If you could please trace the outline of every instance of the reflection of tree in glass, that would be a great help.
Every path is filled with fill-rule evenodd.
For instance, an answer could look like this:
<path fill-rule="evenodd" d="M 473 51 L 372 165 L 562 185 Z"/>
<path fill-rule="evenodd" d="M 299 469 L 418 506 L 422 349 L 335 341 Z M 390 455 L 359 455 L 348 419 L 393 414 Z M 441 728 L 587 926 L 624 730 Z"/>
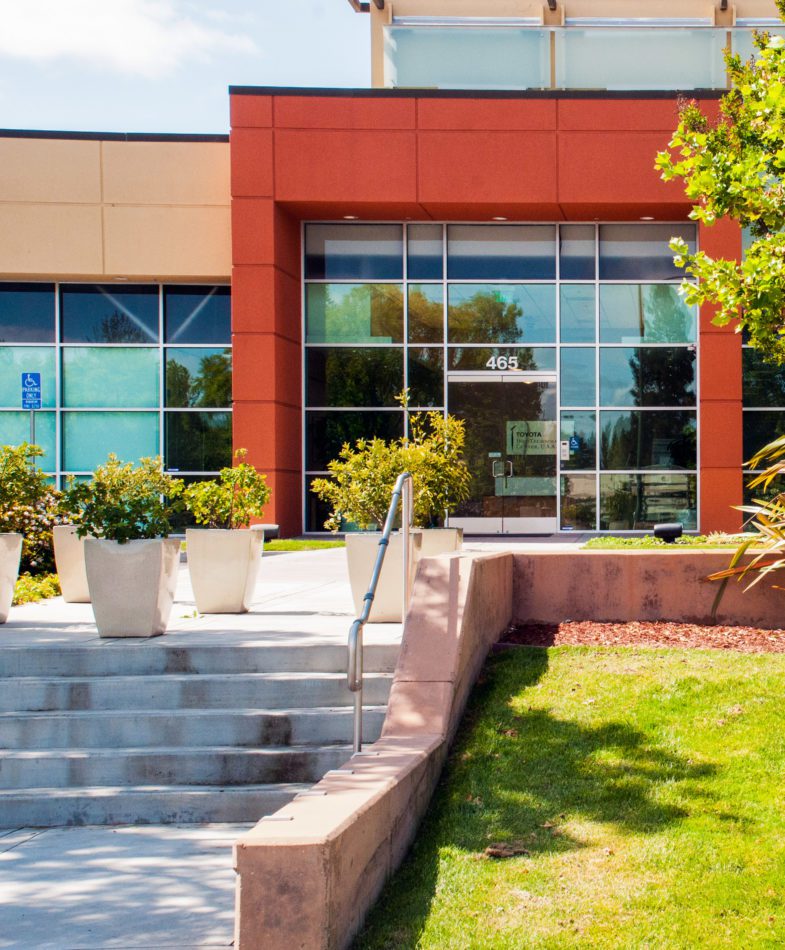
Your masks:
<path fill-rule="evenodd" d="M 441 299 L 437 300 L 430 299 L 423 290 L 415 286 L 409 289 L 408 303 L 409 325 L 409 343 L 426 343 L 441 342 L 443 338 L 443 303 Z"/>
<path fill-rule="evenodd" d="M 399 349 L 364 349 L 340 348 L 327 351 L 324 363 L 324 380 L 314 380 L 316 404 L 327 406 L 396 406 L 395 396 L 403 387 L 403 351 Z M 317 361 L 320 355 L 317 351 L 311 351 L 312 360 Z M 323 385 L 323 398 L 319 398 L 320 383 Z"/>
<path fill-rule="evenodd" d="M 695 405 L 694 373 L 695 355 L 689 348 L 674 348 L 637 348 L 629 361 L 632 380 L 631 392 L 632 404 L 636 406 L 672 406 Z"/>
<path fill-rule="evenodd" d="M 479 291 L 467 300 L 449 307 L 450 340 L 454 342 L 491 343 L 512 343 L 518 341 L 521 335 L 518 326 L 518 321 L 525 313 L 519 304 L 505 300 L 501 294 L 491 291 Z"/>
<path fill-rule="evenodd" d="M 190 412 L 192 413 L 167 413 L 167 448 L 166 465 L 184 471 L 216 471 L 223 467 L 231 465 L 232 455 L 232 442 L 231 415 L 227 413 Z"/>
<path fill-rule="evenodd" d="M 97 343 L 151 343 L 152 337 L 141 329 L 127 314 L 116 310 L 110 315 L 102 318 L 99 328 L 96 334 L 88 337 L 88 342 Z"/>
<path fill-rule="evenodd" d="M 443 405 L 444 397 L 443 383 L 444 379 L 443 368 L 443 354 L 441 349 L 424 347 L 422 348 L 410 348 L 408 352 L 409 364 L 409 374 L 408 378 L 410 393 L 410 400 L 412 407 L 435 407 Z"/>
<path fill-rule="evenodd" d="M 231 352 L 228 348 L 222 353 L 210 353 L 201 358 L 197 375 L 193 377 L 187 367 L 175 359 L 167 360 L 166 373 L 167 407 L 188 407 L 223 408 L 231 405 Z"/>
<path fill-rule="evenodd" d="M 616 470 L 650 468 L 694 469 L 696 465 L 696 426 L 694 414 L 681 412 L 656 413 L 634 412 L 606 413 L 601 432 L 601 464 L 604 469 Z M 659 459 L 666 449 L 668 454 L 667 460 L 655 462 L 655 454 Z M 608 417 L 616 419 L 608 425 Z"/>
<path fill-rule="evenodd" d="M 332 286 L 325 287 L 324 312 L 326 316 L 326 341 L 363 342 L 373 340 L 377 342 L 402 342 L 403 316 L 403 301 L 402 288 L 398 285 L 357 285 L 347 292 L 335 293 Z"/>
<path fill-rule="evenodd" d="M 761 355 L 751 349 L 744 349 L 743 354 L 743 383 L 744 395 L 743 400 L 745 407 L 760 407 L 764 406 L 785 407 L 785 368 L 766 363 Z M 758 446 L 772 440 L 773 436 L 755 445 L 753 452 L 757 450 Z M 745 453 L 745 458 L 750 457 Z"/>
<path fill-rule="evenodd" d="M 671 285 L 638 285 L 638 301 L 641 338 L 648 342 L 665 343 L 678 343 L 692 340 L 694 336 L 693 325 L 693 311 L 685 305 L 678 293 L 677 288 Z"/>

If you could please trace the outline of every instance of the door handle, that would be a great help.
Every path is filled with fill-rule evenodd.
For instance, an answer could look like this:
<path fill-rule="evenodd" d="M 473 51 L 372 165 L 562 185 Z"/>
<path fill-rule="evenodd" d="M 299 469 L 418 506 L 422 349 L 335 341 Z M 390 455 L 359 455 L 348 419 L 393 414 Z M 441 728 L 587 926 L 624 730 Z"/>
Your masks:
<path fill-rule="evenodd" d="M 506 464 L 510 467 L 507 473 L 507 477 L 509 478 L 513 477 L 513 463 L 511 460 L 507 460 Z"/>
<path fill-rule="evenodd" d="M 496 478 L 503 477 L 502 462 L 498 460 L 492 461 L 492 477 Z M 497 466 L 500 468 L 497 471 Z"/>

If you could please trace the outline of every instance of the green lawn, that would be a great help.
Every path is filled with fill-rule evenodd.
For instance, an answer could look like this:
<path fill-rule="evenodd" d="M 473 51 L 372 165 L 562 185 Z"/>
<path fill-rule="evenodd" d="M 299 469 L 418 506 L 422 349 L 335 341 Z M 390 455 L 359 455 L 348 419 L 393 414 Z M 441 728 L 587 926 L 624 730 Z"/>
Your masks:
<path fill-rule="evenodd" d="M 782 708 L 785 695 L 785 656 L 705 651 L 560 647 L 512 649 L 489 660 L 430 811 L 409 858 L 383 894 L 356 948 L 478 948 L 720 948 L 777 948 L 785 946 L 785 733 Z M 503 843 L 526 853 L 497 860 L 483 855 L 487 846 Z"/>
<path fill-rule="evenodd" d="M 302 540 L 292 539 L 275 540 L 265 541 L 264 549 L 269 552 L 283 551 L 287 552 L 326 549 L 332 548 L 345 547 L 345 542 L 342 540 L 331 540 L 309 539 Z"/>

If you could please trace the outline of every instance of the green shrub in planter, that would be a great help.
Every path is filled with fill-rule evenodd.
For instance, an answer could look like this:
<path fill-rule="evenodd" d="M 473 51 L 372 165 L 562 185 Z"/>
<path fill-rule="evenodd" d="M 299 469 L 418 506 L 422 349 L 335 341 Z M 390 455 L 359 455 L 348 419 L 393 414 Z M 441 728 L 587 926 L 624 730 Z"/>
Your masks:
<path fill-rule="evenodd" d="M 96 538 L 124 543 L 133 540 L 167 537 L 171 530 L 171 517 L 182 505 L 180 498 L 183 490 L 183 482 L 164 473 L 160 457 L 141 459 L 138 465 L 120 462 L 114 454 L 110 454 L 106 463 L 96 469 L 90 482 L 70 481 L 64 495 L 64 505 L 76 514 L 78 535 L 82 537 L 89 535 Z"/>
<path fill-rule="evenodd" d="M 0 450 L 0 532 L 14 532 L 23 535 L 20 571 L 34 575 L 54 572 L 54 559 L 52 543 L 52 527 L 64 520 L 61 504 L 61 494 L 48 483 L 47 476 L 37 467 L 36 460 L 45 454 L 39 446 L 25 443 L 15 446 L 5 445 Z"/>
<path fill-rule="evenodd" d="M 186 488 L 183 495 L 185 506 L 193 515 L 197 523 L 211 528 L 228 529 L 247 528 L 253 518 L 261 517 L 265 506 L 270 500 L 271 490 L 266 483 L 266 476 L 244 461 L 248 450 L 238 449 L 235 453 L 236 466 L 223 468 L 220 472 L 218 479 L 193 483 Z"/>

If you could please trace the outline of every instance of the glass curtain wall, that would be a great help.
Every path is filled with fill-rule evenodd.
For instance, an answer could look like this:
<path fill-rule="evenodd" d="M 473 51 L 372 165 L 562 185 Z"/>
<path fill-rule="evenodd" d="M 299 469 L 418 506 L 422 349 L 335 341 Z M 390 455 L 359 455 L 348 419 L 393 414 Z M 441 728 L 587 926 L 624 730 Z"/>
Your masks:
<path fill-rule="evenodd" d="M 59 481 L 66 475 L 87 475 L 113 451 L 124 461 L 135 461 L 144 456 L 163 456 L 167 470 L 198 478 L 231 463 L 231 335 L 229 287 L 172 285 L 4 283 L 0 285 L 0 445 L 30 440 L 29 412 L 21 410 L 21 373 L 41 372 L 43 410 L 36 413 L 36 440 L 46 452 L 41 467 Z"/>
<path fill-rule="evenodd" d="M 676 234 L 695 247 L 695 226 L 690 224 L 521 225 L 515 224 L 362 224 L 306 224 L 304 235 L 304 434 L 306 530 L 321 531 L 326 514 L 307 487 L 347 443 L 362 437 L 402 435 L 405 420 L 394 396 L 408 386 L 411 408 L 449 411 L 446 392 L 450 373 L 556 372 L 561 455 L 559 462 L 559 523 L 562 530 L 645 531 L 658 521 L 681 520 L 688 530 L 697 527 L 697 313 L 677 294 L 682 275 L 674 266 L 667 241 Z"/>

